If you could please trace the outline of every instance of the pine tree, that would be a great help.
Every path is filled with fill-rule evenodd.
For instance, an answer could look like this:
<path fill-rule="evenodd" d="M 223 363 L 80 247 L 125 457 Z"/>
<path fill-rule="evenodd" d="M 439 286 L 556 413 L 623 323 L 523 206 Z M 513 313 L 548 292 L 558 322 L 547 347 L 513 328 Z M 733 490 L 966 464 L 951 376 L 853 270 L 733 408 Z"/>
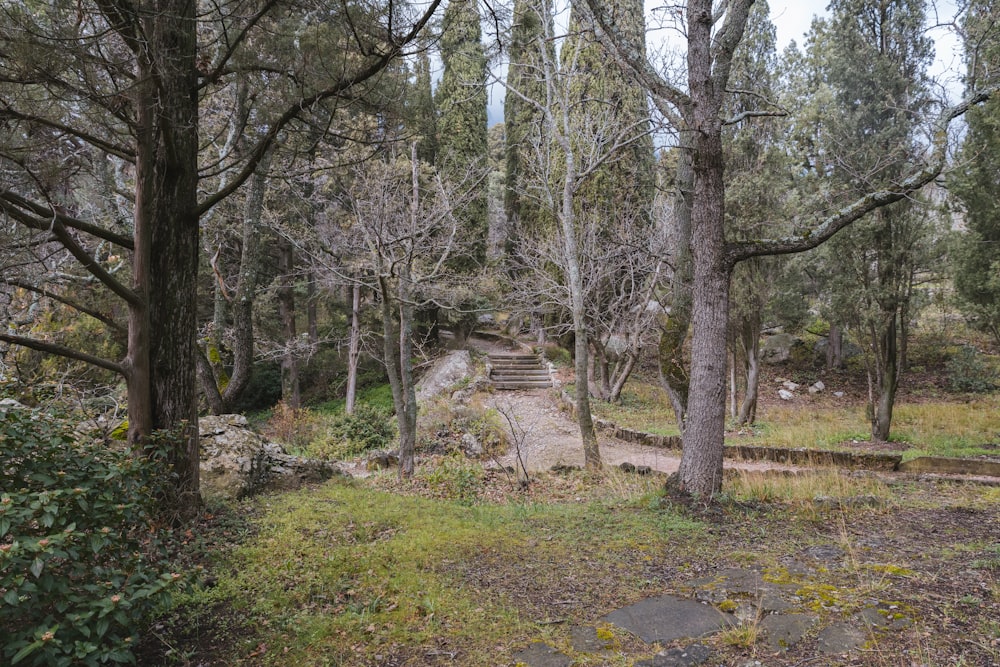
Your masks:
<path fill-rule="evenodd" d="M 831 175 L 837 191 L 832 195 L 846 202 L 871 189 L 873 183 L 899 178 L 914 161 L 917 149 L 913 135 L 914 124 L 928 104 L 925 70 L 933 55 L 931 42 L 924 34 L 924 8 L 921 0 L 890 3 L 871 0 L 836 0 L 831 5 L 833 16 L 829 24 L 817 24 L 813 46 L 821 74 L 832 90 L 833 105 L 825 111 L 826 134 L 818 159 L 820 172 Z M 852 329 L 859 344 L 865 349 L 871 392 L 869 408 L 873 440 L 886 440 L 889 436 L 895 397 L 903 368 L 915 277 L 926 253 L 929 222 L 911 198 L 880 209 L 832 239 L 826 253 L 833 264 L 828 270 L 832 314 Z"/>
<path fill-rule="evenodd" d="M 486 59 L 481 40 L 480 16 L 475 0 L 450 0 L 443 17 L 440 48 L 444 71 L 435 96 L 438 112 L 436 161 L 442 173 L 454 183 L 471 183 L 485 177 L 488 154 L 487 124 Z M 466 258 L 467 268 L 484 262 L 488 232 L 486 189 L 485 184 L 458 212 L 470 237 L 477 240 L 470 257 Z"/>

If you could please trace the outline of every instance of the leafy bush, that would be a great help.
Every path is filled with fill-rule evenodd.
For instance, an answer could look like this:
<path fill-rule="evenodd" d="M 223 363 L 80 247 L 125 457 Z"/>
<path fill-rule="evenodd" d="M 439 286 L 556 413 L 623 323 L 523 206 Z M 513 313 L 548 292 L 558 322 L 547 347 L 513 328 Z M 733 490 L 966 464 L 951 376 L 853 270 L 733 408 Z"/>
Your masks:
<path fill-rule="evenodd" d="M 154 506 L 165 490 L 154 481 L 163 477 L 155 462 L 96 442 L 78 440 L 69 421 L 33 410 L 0 410 L 0 663 L 15 665 L 59 666 L 134 662 L 132 651 L 137 625 L 159 606 L 168 603 L 171 590 L 182 584 L 183 576 L 164 572 L 164 552 L 151 528 Z"/>
<path fill-rule="evenodd" d="M 995 388 L 995 372 L 975 347 L 964 344 L 948 362 L 946 368 L 948 375 L 949 387 L 952 391 L 961 392 L 983 393 L 990 391 Z"/>
<path fill-rule="evenodd" d="M 387 448 L 393 445 L 396 438 L 395 424 L 392 418 L 392 411 L 378 405 L 363 403 L 357 405 L 353 415 L 341 414 L 333 417 L 328 429 L 327 437 L 313 441 L 307 449 L 308 454 L 317 458 L 336 460 L 358 455 L 369 450 Z"/>

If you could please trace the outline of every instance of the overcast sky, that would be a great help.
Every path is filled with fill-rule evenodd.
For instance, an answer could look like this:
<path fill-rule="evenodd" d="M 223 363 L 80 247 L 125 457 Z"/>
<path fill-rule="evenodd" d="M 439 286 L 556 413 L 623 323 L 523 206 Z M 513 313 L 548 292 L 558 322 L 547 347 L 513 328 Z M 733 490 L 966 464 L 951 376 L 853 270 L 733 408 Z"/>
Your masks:
<path fill-rule="evenodd" d="M 933 27 L 952 21 L 956 10 L 954 0 L 933 0 L 928 9 L 928 35 L 936 42 L 936 60 L 930 71 L 945 85 L 952 102 L 957 101 L 962 92 L 961 79 L 962 67 L 959 42 L 951 31 L 944 27 Z M 828 16 L 826 9 L 829 0 L 770 0 L 771 20 L 775 24 L 777 35 L 777 48 L 779 55 L 793 39 L 801 50 L 814 16 Z M 502 121 L 502 109 L 504 94 L 502 86 L 493 85 L 491 89 L 489 104 L 489 125 Z M 652 31 L 647 39 L 651 43 L 660 35 L 659 39 L 678 38 L 676 30 Z M 646 0 L 647 12 L 655 13 L 654 7 L 663 6 L 663 0 Z"/>

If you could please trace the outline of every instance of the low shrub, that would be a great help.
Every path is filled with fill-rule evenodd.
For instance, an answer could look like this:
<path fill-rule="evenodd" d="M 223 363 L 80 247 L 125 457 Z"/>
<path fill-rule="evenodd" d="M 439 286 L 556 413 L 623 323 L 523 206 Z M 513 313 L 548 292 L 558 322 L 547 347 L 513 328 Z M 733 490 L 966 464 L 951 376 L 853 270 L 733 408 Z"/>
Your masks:
<path fill-rule="evenodd" d="M 380 405 L 363 403 L 355 406 L 354 413 L 350 415 L 343 413 L 332 418 L 326 431 L 326 435 L 315 439 L 306 449 L 306 453 L 311 457 L 333 460 L 339 460 L 358 455 L 367 451 L 392 447 L 397 437 L 395 424 L 392 411 Z"/>
<path fill-rule="evenodd" d="M 133 649 L 137 628 L 151 613 L 169 602 L 170 593 L 184 582 L 183 576 L 166 571 L 164 550 L 153 527 L 157 500 L 167 497 L 158 456 L 140 457 L 102 443 L 79 439 L 69 421 L 33 409 L 0 410 L 0 663 L 14 665 L 58 666 L 134 663 Z"/>
<path fill-rule="evenodd" d="M 946 368 L 948 375 L 948 386 L 951 391 L 959 392 L 982 393 L 990 391 L 996 387 L 996 374 L 976 348 L 968 345 L 963 345 L 947 363 Z"/>
<path fill-rule="evenodd" d="M 310 444 L 323 434 L 325 426 L 322 416 L 307 408 L 293 408 L 280 401 L 273 409 L 269 418 L 262 428 L 262 433 L 268 438 L 278 442 L 292 450 L 301 451 L 306 449 Z"/>

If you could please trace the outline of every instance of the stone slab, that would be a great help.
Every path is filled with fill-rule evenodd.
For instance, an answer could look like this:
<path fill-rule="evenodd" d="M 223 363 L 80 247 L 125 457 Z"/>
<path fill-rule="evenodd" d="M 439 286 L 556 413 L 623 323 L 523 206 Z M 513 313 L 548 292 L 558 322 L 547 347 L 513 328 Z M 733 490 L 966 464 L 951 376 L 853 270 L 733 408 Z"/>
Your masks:
<path fill-rule="evenodd" d="M 806 633 L 817 621 L 815 617 L 805 614 L 781 614 L 765 616 L 761 621 L 761 627 L 765 633 L 765 639 L 768 649 L 775 652 L 786 650 L 802 640 Z"/>
<path fill-rule="evenodd" d="M 570 667 L 573 661 L 573 659 L 554 648 L 542 642 L 534 642 L 525 649 L 514 653 L 512 656 L 514 664 L 529 667 Z"/>
<path fill-rule="evenodd" d="M 846 623 L 837 623 L 824 628 L 820 633 L 817 640 L 817 648 L 819 652 L 828 655 L 848 653 L 860 647 L 865 643 L 867 636 L 865 632 L 853 625 Z"/>
<path fill-rule="evenodd" d="M 943 457 L 918 457 L 900 464 L 898 468 L 901 472 L 922 473 L 955 474 L 1000 477 L 1000 463 L 995 461 L 977 460 Z"/>
<path fill-rule="evenodd" d="M 735 623 L 732 616 L 721 612 L 712 606 L 669 595 L 665 595 L 646 599 L 608 614 L 601 620 L 631 632 L 647 643 L 666 643 L 683 638 L 696 638 L 709 635 Z"/>
<path fill-rule="evenodd" d="M 681 648 L 673 648 L 655 656 L 651 659 L 636 662 L 634 667 L 695 667 L 706 662 L 710 656 L 711 652 L 707 646 L 700 644 L 694 644 Z"/>
<path fill-rule="evenodd" d="M 594 654 L 603 653 L 612 648 L 611 642 L 605 640 L 599 637 L 596 628 L 581 626 L 575 626 L 570 629 L 570 640 L 573 650 L 582 653 L 589 653 Z"/>

